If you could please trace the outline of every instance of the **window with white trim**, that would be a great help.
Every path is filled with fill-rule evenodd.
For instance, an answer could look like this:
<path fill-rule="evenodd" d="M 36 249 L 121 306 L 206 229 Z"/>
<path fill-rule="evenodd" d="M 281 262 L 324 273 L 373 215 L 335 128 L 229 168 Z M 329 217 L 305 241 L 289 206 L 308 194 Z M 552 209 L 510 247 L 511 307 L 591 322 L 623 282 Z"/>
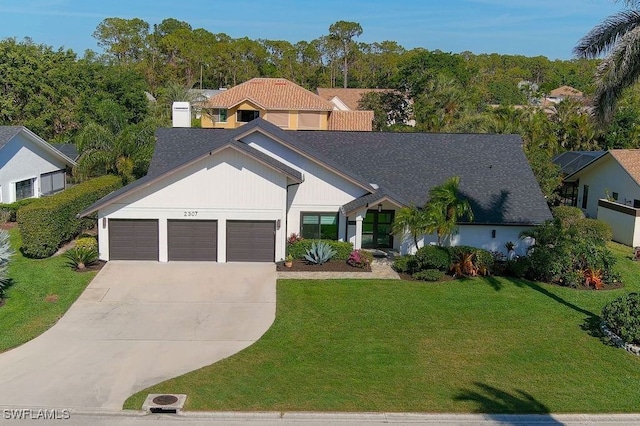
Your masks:
<path fill-rule="evenodd" d="M 56 193 L 61 191 L 65 189 L 65 185 L 66 175 L 65 170 L 60 170 L 52 172 L 43 174 L 40 177 L 40 193 L 43 195 L 48 195 Z"/>
<path fill-rule="evenodd" d="M 16 196 L 15 199 L 16 201 L 27 198 L 32 198 L 34 195 L 34 178 L 21 181 L 15 183 L 15 192 Z"/>
<path fill-rule="evenodd" d="M 338 240 L 338 214 L 328 212 L 324 213 L 310 212 L 303 212 L 301 215 L 301 236 L 306 239 L 319 239 Z"/>

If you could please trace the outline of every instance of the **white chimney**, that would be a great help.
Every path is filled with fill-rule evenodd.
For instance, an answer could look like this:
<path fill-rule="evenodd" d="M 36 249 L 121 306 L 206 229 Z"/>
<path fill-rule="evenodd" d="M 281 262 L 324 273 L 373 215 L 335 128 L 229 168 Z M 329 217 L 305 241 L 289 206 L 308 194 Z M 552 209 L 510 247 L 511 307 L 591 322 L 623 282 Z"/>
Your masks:
<path fill-rule="evenodd" d="M 187 128 L 191 127 L 191 106 L 190 102 L 173 102 L 172 109 L 172 124 L 174 128 Z"/>

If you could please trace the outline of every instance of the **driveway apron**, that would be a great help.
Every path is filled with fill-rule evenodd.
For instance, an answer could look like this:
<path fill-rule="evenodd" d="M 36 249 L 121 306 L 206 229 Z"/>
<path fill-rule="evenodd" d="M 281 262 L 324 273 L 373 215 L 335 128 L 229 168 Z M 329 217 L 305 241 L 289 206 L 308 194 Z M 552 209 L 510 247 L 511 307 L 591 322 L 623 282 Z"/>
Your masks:
<path fill-rule="evenodd" d="M 274 264 L 260 263 L 151 262 L 113 261 L 107 263 L 58 323 L 42 335 L 23 345 L 0 355 L 0 407 L 120 410 L 123 403 L 131 394 L 162 381 L 211 364 L 236 353 L 252 344 L 263 335 L 275 319 L 276 273 Z"/>

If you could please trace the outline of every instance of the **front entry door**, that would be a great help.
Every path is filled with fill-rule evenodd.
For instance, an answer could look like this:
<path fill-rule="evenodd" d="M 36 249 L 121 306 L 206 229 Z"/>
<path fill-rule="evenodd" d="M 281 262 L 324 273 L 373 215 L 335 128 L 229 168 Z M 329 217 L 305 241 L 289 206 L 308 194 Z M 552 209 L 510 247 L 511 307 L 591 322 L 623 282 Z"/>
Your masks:
<path fill-rule="evenodd" d="M 393 237 L 391 229 L 394 217 L 394 210 L 384 210 L 379 212 L 376 210 L 368 210 L 363 222 L 362 237 L 362 247 L 371 249 L 378 248 L 393 248 Z"/>

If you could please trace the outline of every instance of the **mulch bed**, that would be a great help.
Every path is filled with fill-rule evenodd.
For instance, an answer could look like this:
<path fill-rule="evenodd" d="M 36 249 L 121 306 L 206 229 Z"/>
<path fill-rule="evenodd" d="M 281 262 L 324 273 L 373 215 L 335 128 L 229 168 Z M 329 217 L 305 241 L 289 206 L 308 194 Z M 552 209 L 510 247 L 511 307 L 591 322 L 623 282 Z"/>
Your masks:
<path fill-rule="evenodd" d="M 17 226 L 17 222 L 6 222 L 1 224 L 0 225 L 0 229 L 7 230 L 9 230 Z"/>
<path fill-rule="evenodd" d="M 277 271 L 290 272 L 371 272 L 370 265 L 365 268 L 356 268 L 346 263 L 346 261 L 330 261 L 321 265 L 311 264 L 303 260 L 294 260 L 291 269 L 284 266 L 283 262 L 276 262 Z"/>

